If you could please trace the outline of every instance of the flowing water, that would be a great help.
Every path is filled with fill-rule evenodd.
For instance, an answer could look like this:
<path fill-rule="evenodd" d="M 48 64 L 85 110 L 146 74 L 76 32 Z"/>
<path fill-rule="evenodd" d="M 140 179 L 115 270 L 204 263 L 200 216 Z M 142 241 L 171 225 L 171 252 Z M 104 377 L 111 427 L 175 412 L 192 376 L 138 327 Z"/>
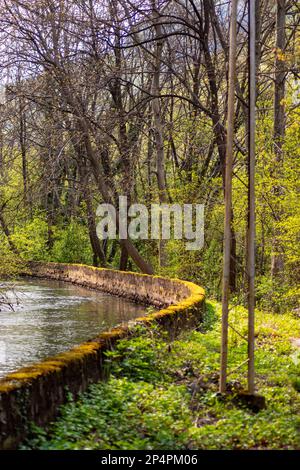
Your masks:
<path fill-rule="evenodd" d="M 6 293 L 8 298 L 13 305 L 13 310 L 4 305 L 0 305 L 0 377 L 23 366 L 35 363 L 48 357 L 67 350 L 80 343 L 93 338 L 100 332 L 139 316 L 145 313 L 146 307 L 112 295 L 87 289 L 73 284 L 50 280 L 30 279 L 23 279 L 14 283 L 14 288 Z M 5 288 L 5 282 L 0 285 Z"/>

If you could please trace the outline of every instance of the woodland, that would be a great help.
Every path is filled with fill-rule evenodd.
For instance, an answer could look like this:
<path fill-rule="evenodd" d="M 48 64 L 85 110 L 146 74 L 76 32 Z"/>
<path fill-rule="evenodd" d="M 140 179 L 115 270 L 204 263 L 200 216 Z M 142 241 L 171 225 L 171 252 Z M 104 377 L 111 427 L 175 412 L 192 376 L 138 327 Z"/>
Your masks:
<path fill-rule="evenodd" d="M 299 278 L 300 274 L 300 202 L 299 195 L 300 141 L 300 3 L 296 0 L 43 0 L 0 0 L 0 278 L 13 281 L 28 260 L 83 264 L 186 279 L 204 287 L 207 300 L 207 316 L 202 331 L 187 332 L 172 345 L 158 332 L 142 331 L 139 340 L 123 341 L 109 359 L 114 364 L 111 381 L 97 385 L 77 403 L 70 401 L 49 434 L 37 428 L 25 448 L 63 449 L 86 448 L 114 449 L 273 448 L 300 448 L 299 430 L 300 390 L 299 348 L 293 349 L 290 338 L 300 338 Z M 186 251 L 185 240 L 101 240 L 97 235 L 97 206 L 108 202 L 118 208 L 119 196 L 126 196 L 130 204 L 204 204 L 204 248 Z M 267 408 L 257 415 L 216 399 L 221 340 L 229 313 L 229 366 L 234 369 L 232 384 L 243 382 L 247 367 L 238 368 L 248 350 L 240 335 L 247 335 L 247 314 L 255 313 L 258 319 L 248 341 L 256 341 L 256 389 L 267 399 Z M 5 287 L 0 284 L 0 302 L 5 303 Z M 97 421 L 99 406 L 103 413 L 103 421 Z M 250 371 L 250 391 L 255 391 Z M 251 23 L 255 32 L 249 41 Z M 115 356 L 124 358 L 115 366 Z"/>

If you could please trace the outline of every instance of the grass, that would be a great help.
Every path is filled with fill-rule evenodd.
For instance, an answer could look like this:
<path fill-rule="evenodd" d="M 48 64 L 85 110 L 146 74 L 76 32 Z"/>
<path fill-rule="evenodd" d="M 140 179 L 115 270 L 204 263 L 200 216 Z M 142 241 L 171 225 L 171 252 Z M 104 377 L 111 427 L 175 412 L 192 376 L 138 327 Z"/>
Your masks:
<path fill-rule="evenodd" d="M 290 337 L 300 337 L 300 320 L 291 314 L 281 315 L 263 312 L 256 312 L 256 383 L 258 391 L 266 398 L 267 408 L 256 414 L 233 401 L 237 391 L 245 387 L 246 365 L 229 375 L 229 386 L 230 392 L 225 400 L 220 400 L 217 393 L 220 333 L 220 305 L 209 301 L 205 321 L 200 330 L 185 333 L 176 341 L 170 344 L 165 336 L 154 329 L 141 329 L 139 337 L 120 341 L 117 349 L 108 355 L 107 360 L 111 365 L 111 375 L 108 382 L 93 385 L 86 394 L 62 407 L 60 418 L 51 425 L 48 431 L 33 427 L 30 439 L 21 448 L 30 449 L 175 449 L 300 449 L 300 352 L 291 345 Z M 246 359 L 246 343 L 236 332 L 230 331 L 229 370 L 233 370 Z M 240 306 L 231 310 L 231 321 L 243 336 L 246 332 L 247 322 L 246 310 Z"/>

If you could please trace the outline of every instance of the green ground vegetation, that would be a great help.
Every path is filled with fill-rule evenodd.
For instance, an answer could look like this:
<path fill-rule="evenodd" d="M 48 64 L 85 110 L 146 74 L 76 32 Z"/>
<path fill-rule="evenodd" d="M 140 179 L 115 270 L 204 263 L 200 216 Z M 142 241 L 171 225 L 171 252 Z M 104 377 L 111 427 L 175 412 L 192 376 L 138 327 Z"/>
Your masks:
<path fill-rule="evenodd" d="M 236 402 L 237 393 L 245 386 L 246 366 L 238 367 L 246 358 L 246 342 L 234 331 L 230 331 L 230 345 L 229 368 L 232 372 L 229 377 L 227 399 L 220 399 L 217 392 L 220 336 L 220 304 L 208 301 L 204 323 L 199 331 L 185 332 L 175 341 L 170 343 L 165 335 L 156 329 L 142 329 L 137 337 L 120 341 L 116 350 L 108 354 L 107 361 L 111 369 L 111 375 L 107 382 L 95 384 L 75 402 L 70 398 L 69 403 L 61 408 L 61 417 L 46 430 L 33 427 L 30 439 L 22 448 L 29 449 L 175 449 L 300 449 L 300 352 L 291 344 L 291 338 L 300 335 L 299 319 L 295 313 L 276 314 L 258 310 L 256 320 L 256 378 L 257 390 L 266 398 L 267 408 L 255 413 Z M 242 336 L 246 333 L 246 310 L 242 307 L 235 307 L 232 311 L 235 327 Z"/>

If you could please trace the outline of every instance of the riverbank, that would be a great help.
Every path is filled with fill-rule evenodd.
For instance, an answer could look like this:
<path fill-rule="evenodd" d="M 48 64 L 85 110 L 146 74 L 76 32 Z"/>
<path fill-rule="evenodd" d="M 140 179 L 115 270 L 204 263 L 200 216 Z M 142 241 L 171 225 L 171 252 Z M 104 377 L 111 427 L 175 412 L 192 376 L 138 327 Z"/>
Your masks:
<path fill-rule="evenodd" d="M 49 433 L 34 427 L 30 442 L 22 446 L 28 449 L 225 449 L 300 449 L 300 352 L 291 344 L 291 337 L 300 337 L 300 319 L 290 314 L 278 315 L 265 312 L 257 312 L 256 327 L 256 380 L 258 392 L 266 397 L 267 408 L 257 413 L 247 410 L 234 402 L 234 393 L 244 386 L 245 366 L 230 375 L 231 396 L 225 401 L 220 401 L 217 395 L 220 331 L 220 305 L 208 302 L 205 322 L 199 331 L 182 333 L 179 339 L 171 343 L 154 329 L 143 329 L 140 335 L 129 340 L 122 340 L 115 351 L 107 354 L 107 365 L 111 366 L 112 375 L 107 383 L 95 384 L 77 403 L 71 402 L 61 408 L 61 416 L 50 428 Z M 235 369 L 246 357 L 246 344 L 239 335 L 230 331 L 230 346 L 229 369 Z M 236 307 L 231 314 L 234 323 L 243 335 L 246 331 L 246 311 L 241 307 Z"/>
<path fill-rule="evenodd" d="M 17 370 L 0 379 L 0 448 L 5 450 L 15 448 L 24 440 L 28 432 L 28 423 L 34 423 L 40 426 L 45 426 L 57 416 L 59 406 L 66 403 L 69 391 L 75 397 L 86 390 L 91 383 L 95 383 L 107 377 L 105 360 L 106 354 L 113 350 L 121 339 L 130 338 L 137 333 L 136 326 L 150 327 L 156 325 L 166 331 L 170 339 L 178 336 L 182 330 L 199 326 L 202 320 L 205 294 L 201 287 L 189 282 L 168 278 L 80 265 L 68 265 L 56 263 L 30 263 L 30 276 L 65 281 L 78 286 L 82 286 L 109 293 L 156 307 L 164 307 L 159 310 L 146 313 L 129 322 L 100 333 L 93 338 L 65 352 L 60 353 L 34 364 Z"/>

